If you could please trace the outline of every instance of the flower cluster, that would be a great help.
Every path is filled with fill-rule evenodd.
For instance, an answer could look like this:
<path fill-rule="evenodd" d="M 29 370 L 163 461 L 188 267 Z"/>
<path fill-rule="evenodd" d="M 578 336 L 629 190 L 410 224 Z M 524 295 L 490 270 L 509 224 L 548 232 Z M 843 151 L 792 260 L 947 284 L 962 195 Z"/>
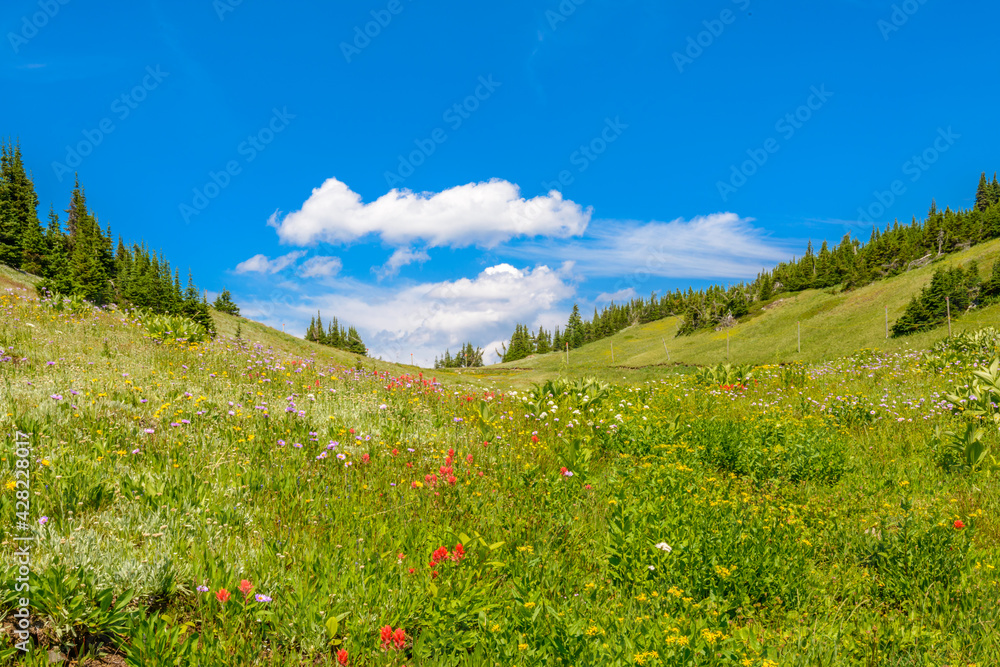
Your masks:
<path fill-rule="evenodd" d="M 406 635 L 405 630 L 401 627 L 394 630 L 389 624 L 380 629 L 382 648 L 386 650 L 393 648 L 397 650 L 402 650 L 406 642 Z"/>

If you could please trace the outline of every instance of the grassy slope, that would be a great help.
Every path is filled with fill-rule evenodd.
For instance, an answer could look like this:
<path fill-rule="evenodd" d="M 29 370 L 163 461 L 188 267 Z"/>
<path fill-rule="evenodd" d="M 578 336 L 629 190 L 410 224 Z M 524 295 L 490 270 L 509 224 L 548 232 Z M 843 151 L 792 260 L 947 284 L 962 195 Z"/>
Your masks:
<path fill-rule="evenodd" d="M 427 370 L 411 365 L 390 363 L 311 343 L 303 339 L 275 329 L 267 325 L 242 317 L 236 317 L 212 310 L 212 314 L 219 334 L 227 336 L 235 336 L 238 326 L 241 331 L 241 337 L 248 342 L 274 348 L 291 355 L 306 357 L 314 355 L 319 362 L 352 366 L 360 363 L 367 369 L 376 369 L 380 371 L 390 371 L 396 375 L 406 373 L 414 375 Z M 0 263 L 0 290 L 11 288 L 17 289 L 32 288 L 40 281 L 38 277 L 15 270 Z M 433 371 L 434 375 L 440 379 L 458 379 L 463 381 L 470 380 L 476 384 L 476 378 L 460 378 L 460 374 L 444 371 Z"/>
<path fill-rule="evenodd" d="M 977 259 L 981 274 L 989 271 L 1000 254 L 1000 241 L 993 241 L 945 258 L 939 262 L 849 293 L 832 294 L 825 290 L 810 290 L 773 302 L 766 311 L 729 330 L 730 361 L 734 363 L 769 364 L 794 361 L 811 362 L 841 357 L 864 348 L 891 351 L 926 347 L 947 334 L 945 327 L 925 333 L 898 339 L 885 338 L 885 310 L 887 306 L 890 326 L 901 315 L 912 296 L 929 283 L 933 271 L 940 265 L 956 265 Z M 671 364 L 708 365 L 726 361 L 726 332 L 703 331 L 691 336 L 675 338 L 680 318 L 672 317 L 657 322 L 631 327 L 611 337 L 570 352 L 570 375 L 592 374 L 609 379 L 633 378 L 638 379 L 662 375 L 667 360 L 664 343 L 669 351 Z M 553 353 L 484 369 L 477 374 L 483 377 L 502 377 L 525 380 L 556 376 L 566 372 L 566 353 Z M 1000 314 L 1000 306 L 993 306 L 956 317 L 952 323 L 955 332 L 994 324 Z M 801 321 L 802 352 L 797 352 L 797 325 Z"/>

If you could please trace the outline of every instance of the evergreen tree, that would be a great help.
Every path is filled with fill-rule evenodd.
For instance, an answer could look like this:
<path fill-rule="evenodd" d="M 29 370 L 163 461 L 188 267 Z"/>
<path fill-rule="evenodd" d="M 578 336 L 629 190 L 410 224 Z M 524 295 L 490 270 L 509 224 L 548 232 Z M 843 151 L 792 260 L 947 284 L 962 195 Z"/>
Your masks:
<path fill-rule="evenodd" d="M 88 215 L 86 205 L 86 198 L 77 176 L 75 180 L 74 188 L 72 192 L 69 208 L 65 211 L 67 214 L 67 223 L 68 243 L 70 251 L 74 247 L 81 227 L 85 227 Z"/>
<path fill-rule="evenodd" d="M 931 329 L 943 324 L 946 320 L 949 309 L 953 319 L 958 317 L 969 308 L 978 294 L 980 285 L 978 269 L 974 262 L 966 268 L 958 267 L 946 269 L 940 268 L 934 272 L 930 284 L 911 300 L 903 314 L 892 327 L 893 338 Z"/>
<path fill-rule="evenodd" d="M 992 203 L 992 188 L 990 182 L 987 180 L 985 172 L 982 172 L 976 194 L 974 209 L 980 211 L 985 211 Z"/>
<path fill-rule="evenodd" d="M 989 188 L 989 201 L 991 206 L 994 206 L 1000 203 L 1000 183 L 997 178 L 996 172 Z"/>
<path fill-rule="evenodd" d="M 213 307 L 217 310 L 232 315 L 239 316 L 240 312 L 238 305 L 232 301 L 232 296 L 228 289 L 224 288 L 213 304 Z"/>
<path fill-rule="evenodd" d="M 72 283 L 68 257 L 66 249 L 66 239 L 62 232 L 59 219 L 54 207 L 50 206 L 49 220 L 46 232 L 46 238 L 47 254 L 45 263 L 44 280 L 40 287 L 59 294 L 67 295 L 72 292 Z"/>
<path fill-rule="evenodd" d="M 33 183 L 25 168 L 19 146 L 9 142 L 0 146 L 0 262 L 15 268 L 21 268 L 26 256 L 30 265 L 25 270 L 38 274 L 42 273 L 44 252 L 41 242 L 42 232 L 37 212 L 38 200 Z"/>
<path fill-rule="evenodd" d="M 584 328 L 578 305 L 574 304 L 573 309 L 568 321 L 564 335 L 564 341 L 569 342 L 571 349 L 576 349 L 584 344 L 585 336 Z"/>
<path fill-rule="evenodd" d="M 535 337 L 535 354 L 548 354 L 552 349 L 552 345 L 550 335 L 545 331 L 543 327 L 539 327 L 538 333 Z"/>
<path fill-rule="evenodd" d="M 979 304 L 983 306 L 1000 303 L 1000 260 L 997 260 L 994 264 L 990 277 L 981 284 L 979 295 Z"/>

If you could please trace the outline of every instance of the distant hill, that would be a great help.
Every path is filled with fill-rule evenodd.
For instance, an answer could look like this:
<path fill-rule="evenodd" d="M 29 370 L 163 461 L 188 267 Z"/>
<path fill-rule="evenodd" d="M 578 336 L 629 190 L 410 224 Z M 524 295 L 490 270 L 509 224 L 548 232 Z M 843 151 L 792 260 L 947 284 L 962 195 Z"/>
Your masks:
<path fill-rule="evenodd" d="M 832 289 L 814 289 L 778 297 L 764 304 L 763 310 L 751 318 L 728 329 L 730 361 L 734 363 L 767 364 L 790 362 L 815 362 L 847 355 L 864 348 L 890 350 L 925 347 L 947 335 L 947 327 L 943 326 L 928 332 L 900 338 L 886 338 L 886 307 L 890 326 L 901 316 L 911 298 L 929 283 L 936 267 L 964 265 L 975 259 L 982 273 L 987 273 L 1000 255 L 1000 240 L 993 240 L 942 258 L 938 261 L 885 280 L 872 283 L 852 291 L 839 293 Z M 681 322 L 680 316 L 627 328 L 615 335 L 569 351 L 569 372 L 574 375 L 587 374 L 621 379 L 622 371 L 639 371 L 642 376 L 663 373 L 665 365 L 708 365 L 726 361 L 727 330 L 703 330 L 687 336 L 675 337 Z M 483 376 L 493 375 L 535 377 L 558 375 L 567 371 L 565 351 L 539 355 L 483 369 L 476 374 Z M 953 328 L 955 332 L 997 324 L 1000 319 L 1000 306 L 990 306 L 960 314 L 953 313 Z M 799 324 L 801 328 L 801 354 L 798 350 Z"/>

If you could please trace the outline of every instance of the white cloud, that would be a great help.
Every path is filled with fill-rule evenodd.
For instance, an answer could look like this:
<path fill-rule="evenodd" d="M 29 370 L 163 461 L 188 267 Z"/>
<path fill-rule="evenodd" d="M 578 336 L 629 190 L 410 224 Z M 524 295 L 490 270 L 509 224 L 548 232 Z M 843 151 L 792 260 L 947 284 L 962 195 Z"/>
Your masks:
<path fill-rule="evenodd" d="M 689 221 L 678 219 L 666 223 L 653 221 L 648 223 L 613 221 L 603 221 L 592 226 L 586 239 L 568 242 L 527 243 L 502 248 L 502 252 L 511 256 L 548 262 L 555 258 L 573 258 L 582 274 L 589 276 L 619 276 L 624 278 L 639 275 L 679 278 L 754 278 L 762 268 L 772 268 L 775 263 L 788 259 L 792 251 L 783 245 L 770 243 L 763 231 L 752 226 L 753 219 L 739 217 L 733 213 L 719 213 L 694 218 Z"/>
<path fill-rule="evenodd" d="M 410 264 L 416 262 L 422 263 L 430 260 L 429 254 L 423 250 L 412 250 L 409 248 L 399 248 L 394 252 L 386 263 L 378 271 L 379 278 L 391 277 L 397 275 L 399 271 L 402 267 Z"/>
<path fill-rule="evenodd" d="M 564 238 L 583 234 L 593 212 L 565 199 L 556 191 L 528 200 L 522 197 L 518 185 L 499 179 L 453 187 L 438 193 L 419 193 L 394 189 L 370 203 L 363 203 L 360 196 L 339 180 L 331 178 L 313 192 L 301 209 L 282 218 L 276 213 L 268 222 L 275 227 L 282 242 L 303 246 L 318 242 L 345 243 L 370 235 L 378 236 L 383 242 L 399 247 L 420 241 L 431 247 L 465 247 L 474 245 L 490 247 L 514 238 L 542 236 Z"/>
<path fill-rule="evenodd" d="M 338 274 L 343 267 L 343 263 L 338 257 L 326 256 L 314 256 L 305 261 L 300 269 L 300 275 L 305 278 L 320 277 L 318 278 L 332 277 Z"/>
<path fill-rule="evenodd" d="M 547 266 L 520 269 L 506 263 L 485 269 L 478 276 L 450 281 L 414 284 L 395 289 L 370 285 L 346 279 L 337 293 L 290 298 L 273 295 L 269 298 L 253 300 L 243 309 L 246 316 L 259 318 L 278 329 L 285 323 L 289 332 L 301 335 L 318 309 L 327 317 L 337 316 L 341 323 L 358 327 L 373 356 L 408 363 L 412 352 L 417 363 L 428 366 L 449 347 L 453 351 L 466 342 L 498 341 L 484 348 L 487 360 L 495 358 L 493 348 L 499 346 L 498 336 L 509 336 L 517 323 L 543 324 L 549 329 L 565 320 L 568 315 L 558 305 L 574 295 L 574 287 L 570 282 L 569 263 L 555 270 Z"/>
<path fill-rule="evenodd" d="M 248 273 L 253 273 L 274 274 L 282 270 L 295 263 L 298 259 L 306 254 L 304 251 L 296 251 L 271 260 L 266 255 L 260 254 L 254 256 L 238 264 L 235 268 L 235 273 L 239 274 Z"/>

